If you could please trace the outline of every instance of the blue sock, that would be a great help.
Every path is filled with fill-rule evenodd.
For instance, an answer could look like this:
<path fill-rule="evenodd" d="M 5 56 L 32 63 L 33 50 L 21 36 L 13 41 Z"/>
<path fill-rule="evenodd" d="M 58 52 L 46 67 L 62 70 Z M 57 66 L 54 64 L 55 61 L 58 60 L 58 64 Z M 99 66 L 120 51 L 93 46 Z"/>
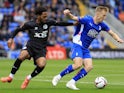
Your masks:
<path fill-rule="evenodd" d="M 84 68 L 80 70 L 78 74 L 74 77 L 72 78 L 76 81 L 77 81 L 82 78 L 86 75 L 87 75 L 87 73 L 85 69 Z"/>
<path fill-rule="evenodd" d="M 60 73 L 61 77 L 62 77 L 67 74 L 73 71 L 74 71 L 72 67 L 72 65 L 69 65 L 67 68 Z"/>

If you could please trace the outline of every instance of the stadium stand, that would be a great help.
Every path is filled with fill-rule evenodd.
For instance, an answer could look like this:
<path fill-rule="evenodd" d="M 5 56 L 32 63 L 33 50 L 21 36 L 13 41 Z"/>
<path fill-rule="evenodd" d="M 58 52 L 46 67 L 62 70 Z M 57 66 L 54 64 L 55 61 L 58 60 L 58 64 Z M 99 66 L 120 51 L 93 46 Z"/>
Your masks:
<path fill-rule="evenodd" d="M 28 34 L 25 32 L 21 32 L 14 38 L 15 44 L 13 44 L 13 51 L 10 50 L 7 46 L 7 41 L 10 36 L 10 33 L 18 26 L 22 24 L 27 21 L 32 19 L 34 15 L 34 11 L 35 7 L 42 6 L 47 6 L 49 13 L 49 18 L 51 18 L 55 19 L 59 21 L 72 21 L 67 19 L 69 18 L 64 17 L 63 12 L 63 11 L 65 8 L 69 8 L 75 16 L 76 15 L 80 15 L 82 16 L 86 14 L 90 11 L 85 9 L 89 8 L 93 8 L 92 9 L 96 6 L 100 4 L 104 4 L 106 3 L 110 6 L 111 10 L 110 12 L 118 19 L 122 21 L 123 21 L 123 17 L 121 14 L 123 10 L 124 12 L 124 1 L 122 0 L 0 0 L 0 56 L 4 56 L 7 57 L 7 52 L 9 58 L 13 58 L 13 59 L 17 57 L 19 53 L 19 49 L 21 49 L 29 38 L 28 39 Z M 49 30 L 51 30 L 50 36 L 48 41 L 48 45 L 50 46 L 59 45 L 64 47 L 68 49 L 70 49 L 72 45 L 72 38 L 74 27 L 61 27 L 57 26 L 59 27 L 53 27 Z M 109 46 L 107 41 L 105 40 L 103 35 L 100 35 L 99 37 L 94 40 L 90 47 L 90 48 L 94 48 L 101 49 L 113 47 Z"/>

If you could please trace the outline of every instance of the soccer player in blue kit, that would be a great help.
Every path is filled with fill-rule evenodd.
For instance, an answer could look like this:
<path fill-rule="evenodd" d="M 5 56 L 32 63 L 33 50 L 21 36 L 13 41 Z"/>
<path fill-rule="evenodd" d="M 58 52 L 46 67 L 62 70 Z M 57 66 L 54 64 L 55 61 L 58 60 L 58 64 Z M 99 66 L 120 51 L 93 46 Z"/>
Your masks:
<path fill-rule="evenodd" d="M 68 74 L 78 69 L 81 68 L 80 71 L 68 82 L 67 81 L 66 87 L 74 90 L 78 90 L 80 89 L 76 87 L 76 83 L 77 81 L 85 76 L 92 70 L 93 66 L 92 62 L 92 58 L 90 54 L 90 52 L 88 48 L 89 47 L 91 43 L 101 31 L 105 31 L 113 37 L 117 42 L 122 43 L 124 42 L 118 35 L 109 28 L 107 24 L 102 21 L 106 18 L 106 16 L 109 10 L 107 7 L 103 6 L 97 6 L 96 8 L 94 17 L 87 15 L 83 17 L 78 17 L 73 15 L 68 9 L 64 10 L 64 14 L 69 17 L 73 20 L 78 21 L 78 24 L 76 28 L 75 32 L 73 36 L 73 42 L 72 55 L 71 57 L 74 63 L 74 64 L 69 65 L 69 66 L 53 78 L 52 82 L 53 86 L 56 86 L 60 79 L 67 74 Z M 81 69 L 82 65 L 85 67 Z"/>

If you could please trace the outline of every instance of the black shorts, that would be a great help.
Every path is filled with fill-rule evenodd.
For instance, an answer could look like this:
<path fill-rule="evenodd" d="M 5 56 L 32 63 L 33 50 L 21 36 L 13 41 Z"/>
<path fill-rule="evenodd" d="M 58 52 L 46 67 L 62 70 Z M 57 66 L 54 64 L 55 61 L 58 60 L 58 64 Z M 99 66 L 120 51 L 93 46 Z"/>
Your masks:
<path fill-rule="evenodd" d="M 29 52 L 30 57 L 33 57 L 34 61 L 38 59 L 40 57 L 46 57 L 46 47 L 44 47 L 41 49 L 36 48 L 32 46 L 26 46 L 22 48 L 26 50 Z"/>

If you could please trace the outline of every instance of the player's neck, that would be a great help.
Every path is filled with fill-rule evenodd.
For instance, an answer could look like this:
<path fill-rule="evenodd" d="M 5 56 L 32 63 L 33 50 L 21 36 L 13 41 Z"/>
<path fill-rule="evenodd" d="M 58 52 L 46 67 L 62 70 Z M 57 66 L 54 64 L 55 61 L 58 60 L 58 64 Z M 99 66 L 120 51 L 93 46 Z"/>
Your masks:
<path fill-rule="evenodd" d="M 39 23 L 41 22 L 37 19 L 36 18 L 36 23 L 40 24 Z"/>

